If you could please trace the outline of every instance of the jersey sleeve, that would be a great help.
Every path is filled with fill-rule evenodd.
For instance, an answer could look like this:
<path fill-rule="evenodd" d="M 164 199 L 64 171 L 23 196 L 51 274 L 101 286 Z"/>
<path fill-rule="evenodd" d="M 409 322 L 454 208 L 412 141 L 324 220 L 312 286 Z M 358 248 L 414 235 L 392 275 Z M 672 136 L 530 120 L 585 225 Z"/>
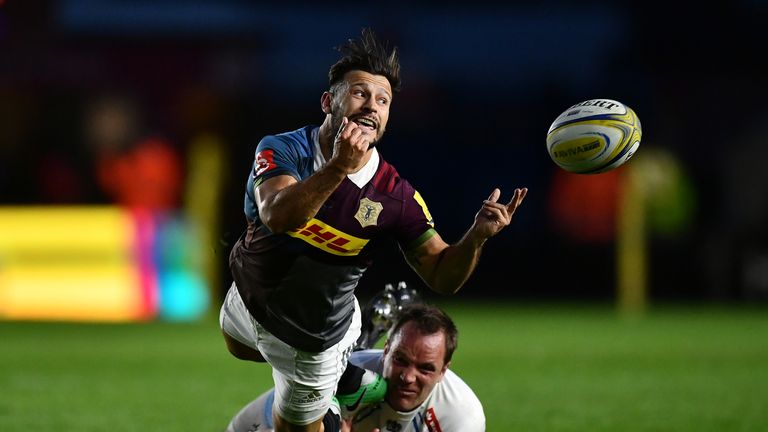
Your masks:
<path fill-rule="evenodd" d="M 428 410 L 425 417 L 425 422 L 429 431 L 435 431 L 450 432 L 454 431 L 469 432 L 485 432 L 486 428 L 486 421 L 482 406 L 474 401 L 461 400 L 456 403 L 450 416 L 444 416 L 438 421 L 434 415 L 434 411 Z"/>
<path fill-rule="evenodd" d="M 255 152 L 255 156 L 251 171 L 246 183 L 246 190 L 244 204 L 244 211 L 248 220 L 256 220 L 259 218 L 255 195 L 255 187 L 265 180 L 272 177 L 285 174 L 290 175 L 297 179 L 300 179 L 298 168 L 300 158 L 295 148 L 291 147 L 287 141 L 274 135 L 270 135 L 263 138 L 259 143 Z"/>
<path fill-rule="evenodd" d="M 417 247 L 436 234 L 433 219 L 424 200 L 417 190 L 410 185 L 407 181 L 404 181 L 402 193 L 404 201 L 403 206 L 402 216 L 397 227 L 396 239 L 401 248 L 405 251 L 407 251 Z"/>
<path fill-rule="evenodd" d="M 256 151 L 251 176 L 254 186 L 257 186 L 266 179 L 280 175 L 290 175 L 299 180 L 300 178 L 299 169 L 300 157 L 295 147 L 290 145 L 288 141 L 273 135 L 270 135 L 263 138 L 258 145 Z"/>
<path fill-rule="evenodd" d="M 450 370 L 445 375 L 431 401 L 431 405 L 426 411 L 424 416 L 425 424 L 429 431 L 440 431 L 485 432 L 486 421 L 482 404 L 474 392 L 463 380 Z"/>

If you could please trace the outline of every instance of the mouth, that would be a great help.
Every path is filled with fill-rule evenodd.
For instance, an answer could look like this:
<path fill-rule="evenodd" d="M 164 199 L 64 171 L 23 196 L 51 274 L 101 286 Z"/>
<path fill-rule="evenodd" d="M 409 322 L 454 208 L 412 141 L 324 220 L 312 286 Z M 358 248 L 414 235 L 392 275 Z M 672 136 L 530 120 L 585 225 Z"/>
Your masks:
<path fill-rule="evenodd" d="M 378 124 L 373 118 L 360 116 L 351 120 L 360 126 L 368 129 L 374 131 L 378 129 Z"/>
<path fill-rule="evenodd" d="M 415 390 L 413 390 L 406 388 L 400 387 L 396 387 L 396 393 L 399 397 L 404 398 L 410 398 L 415 396 L 419 393 Z"/>

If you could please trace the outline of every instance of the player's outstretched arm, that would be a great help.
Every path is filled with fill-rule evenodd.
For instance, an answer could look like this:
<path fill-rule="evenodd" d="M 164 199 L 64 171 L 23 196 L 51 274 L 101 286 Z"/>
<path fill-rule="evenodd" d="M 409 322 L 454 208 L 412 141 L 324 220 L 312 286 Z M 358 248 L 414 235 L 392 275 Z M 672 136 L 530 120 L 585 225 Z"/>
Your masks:
<path fill-rule="evenodd" d="M 446 244 L 439 235 L 435 235 L 418 247 L 406 253 L 406 258 L 411 266 L 432 290 L 445 294 L 452 294 L 458 291 L 467 280 L 474 270 L 484 244 L 487 239 L 497 234 L 511 223 L 512 217 L 527 195 L 527 188 L 516 188 L 510 201 L 506 204 L 497 202 L 501 194 L 500 189 L 495 189 L 485 201 L 475 217 L 473 224 L 460 240 L 452 245 Z"/>

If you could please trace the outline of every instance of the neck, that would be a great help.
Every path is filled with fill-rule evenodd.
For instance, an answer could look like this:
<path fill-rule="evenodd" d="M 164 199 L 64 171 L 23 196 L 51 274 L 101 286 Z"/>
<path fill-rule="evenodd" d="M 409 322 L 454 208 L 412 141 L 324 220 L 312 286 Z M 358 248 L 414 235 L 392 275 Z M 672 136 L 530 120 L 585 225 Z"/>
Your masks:
<path fill-rule="evenodd" d="M 335 135 L 335 131 L 332 131 L 331 121 L 330 116 L 327 116 L 325 120 L 320 127 L 318 136 L 319 142 L 320 147 L 323 155 L 326 161 L 332 157 L 333 153 L 333 143 Z"/>

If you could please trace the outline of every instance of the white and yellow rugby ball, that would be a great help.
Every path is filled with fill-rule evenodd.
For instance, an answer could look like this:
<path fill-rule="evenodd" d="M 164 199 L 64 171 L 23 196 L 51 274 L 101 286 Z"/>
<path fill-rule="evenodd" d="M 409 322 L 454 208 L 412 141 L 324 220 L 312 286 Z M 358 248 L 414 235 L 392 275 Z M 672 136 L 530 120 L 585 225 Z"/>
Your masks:
<path fill-rule="evenodd" d="M 642 133 L 640 121 L 634 111 L 620 102 L 609 99 L 591 99 L 572 106 L 558 116 L 549 128 L 546 141 L 549 155 L 558 166 L 569 172 L 584 174 L 594 174 L 608 171 L 624 164 L 638 149 Z"/>

